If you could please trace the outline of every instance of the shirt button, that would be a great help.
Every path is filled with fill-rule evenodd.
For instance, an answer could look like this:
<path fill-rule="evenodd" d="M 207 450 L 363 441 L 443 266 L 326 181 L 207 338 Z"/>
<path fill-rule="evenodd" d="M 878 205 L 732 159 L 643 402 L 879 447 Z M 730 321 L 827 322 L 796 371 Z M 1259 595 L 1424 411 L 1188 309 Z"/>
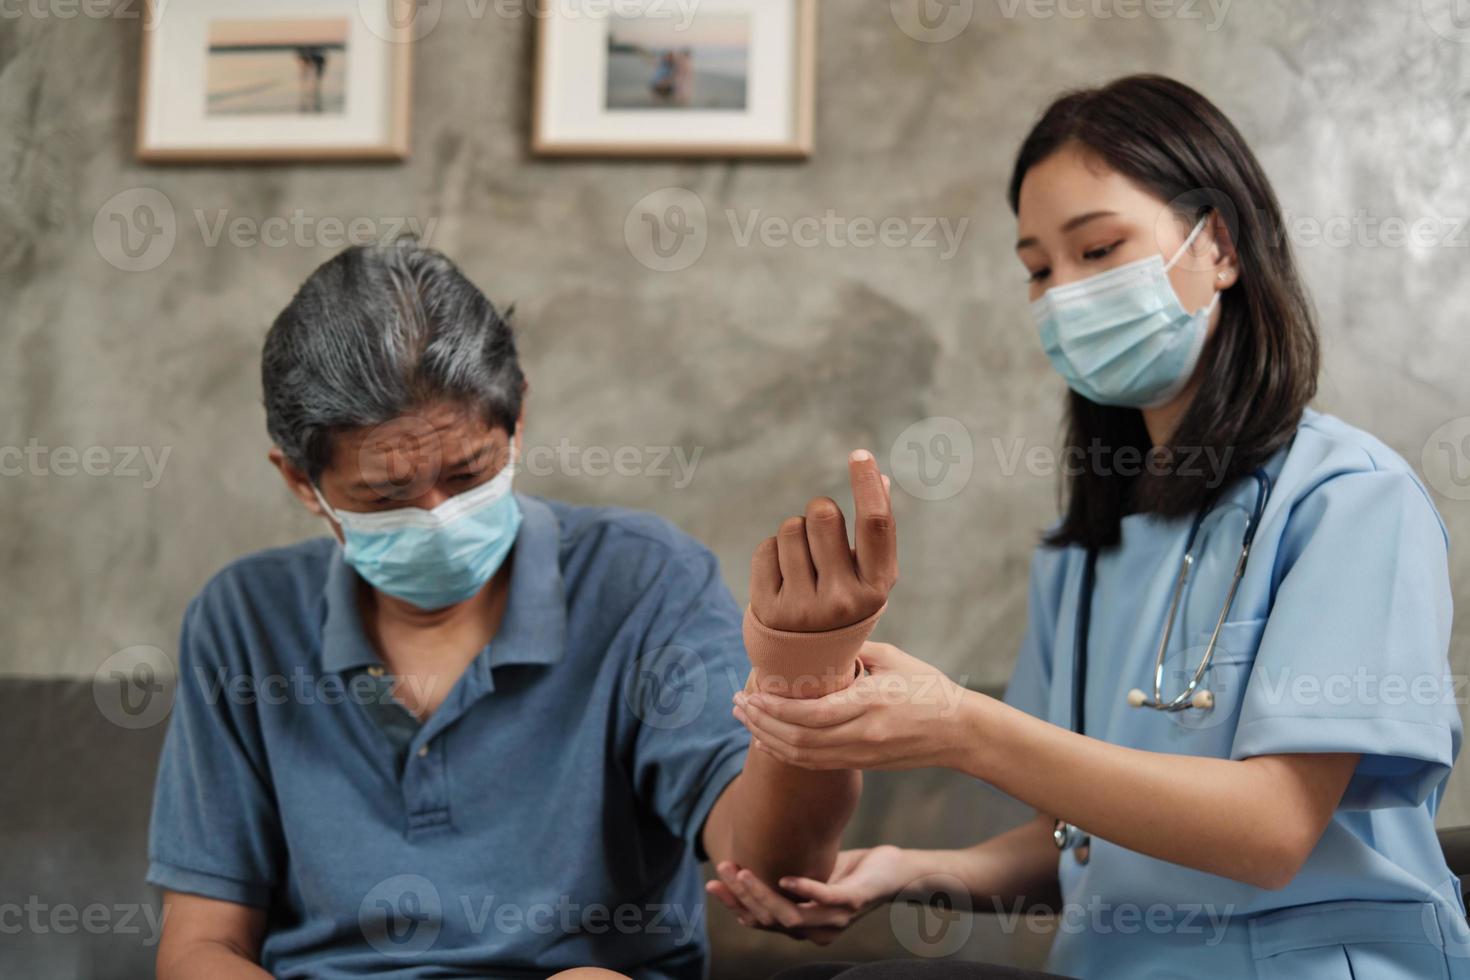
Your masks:
<path fill-rule="evenodd" d="M 383 667 L 378 665 L 372 665 L 367 668 L 367 673 L 374 678 L 381 678 L 385 672 Z"/>
<path fill-rule="evenodd" d="M 418 748 L 417 755 L 421 758 L 427 757 L 429 753 L 429 747 L 427 743 Z"/>

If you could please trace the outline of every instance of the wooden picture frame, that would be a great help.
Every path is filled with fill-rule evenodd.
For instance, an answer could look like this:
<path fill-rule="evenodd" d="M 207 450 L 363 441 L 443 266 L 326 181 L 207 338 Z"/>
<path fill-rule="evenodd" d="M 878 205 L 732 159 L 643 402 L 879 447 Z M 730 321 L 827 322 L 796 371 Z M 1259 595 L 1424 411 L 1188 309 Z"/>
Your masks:
<path fill-rule="evenodd" d="M 409 157 L 412 54 L 412 0 L 383 0 L 382 20 L 372 22 L 363 14 L 372 7 L 356 0 L 305 0 L 240 3 L 233 0 L 144 0 L 135 154 L 144 163 L 401 161 Z M 347 39 L 342 47 L 342 107 L 331 116 L 289 111 L 239 112 L 241 135 L 232 139 L 228 117 L 214 115 L 208 104 L 214 95 L 207 90 L 212 57 L 217 53 L 208 33 L 222 22 L 235 27 L 250 22 L 287 25 L 306 20 L 343 22 Z M 302 45 L 303 59 L 315 58 L 318 99 L 325 60 L 315 45 Z M 238 45 L 279 55 L 291 46 L 290 40 L 271 45 Z M 364 71 L 350 61 L 357 52 L 367 53 L 371 69 Z M 176 89 L 197 92 L 198 108 L 172 92 Z M 311 71 L 306 60 L 300 68 L 303 78 Z M 276 131 L 263 139 L 260 132 L 269 126 Z M 364 110 L 353 104 L 358 99 L 369 100 Z"/>
<path fill-rule="evenodd" d="M 716 9 L 727 14 L 743 6 L 763 13 L 772 6 L 790 8 L 789 85 L 781 87 L 789 109 L 786 130 L 776 137 L 748 138 L 736 135 L 735 113 L 731 113 L 730 137 L 673 138 L 631 134 L 622 137 L 569 132 L 576 127 L 554 117 L 559 113 L 551 94 L 557 84 L 572 84 L 571 80 L 552 77 L 557 70 L 556 33 L 563 27 L 557 15 L 547 14 L 539 19 L 537 29 L 531 143 L 532 154 L 548 157 L 629 158 L 728 158 L 805 159 L 813 154 L 815 141 L 817 0 L 726 0 Z M 583 85 L 603 85 L 603 115 L 610 118 L 614 113 L 605 103 L 612 84 L 605 63 L 595 72 L 581 71 Z M 629 116 L 655 121 L 651 113 L 636 113 Z M 705 116 L 706 129 L 714 129 L 713 117 Z M 712 4 L 701 4 L 700 11 L 707 10 Z"/>

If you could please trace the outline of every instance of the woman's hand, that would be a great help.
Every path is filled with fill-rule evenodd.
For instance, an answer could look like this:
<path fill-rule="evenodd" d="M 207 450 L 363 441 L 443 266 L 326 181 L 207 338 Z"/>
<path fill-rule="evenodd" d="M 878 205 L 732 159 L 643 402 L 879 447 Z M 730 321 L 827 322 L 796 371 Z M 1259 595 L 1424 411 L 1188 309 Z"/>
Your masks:
<path fill-rule="evenodd" d="M 929 767 L 961 768 L 966 753 L 971 749 L 962 729 L 961 706 L 968 693 L 937 669 L 889 644 L 869 642 L 864 644 L 859 657 L 868 673 L 843 690 L 812 700 L 786 698 L 766 692 L 736 692 L 734 714 L 751 732 L 758 748 L 789 764 L 809 769 L 903 769 Z"/>
<path fill-rule="evenodd" d="M 745 927 L 781 932 L 823 946 L 830 944 L 842 931 L 873 908 L 895 897 L 908 883 L 903 850 L 885 844 L 875 848 L 841 851 L 830 880 L 825 883 L 806 878 L 782 878 L 779 885 L 798 899 L 794 901 L 776 891 L 749 871 L 727 861 L 716 866 L 719 878 L 706 883 L 706 891 L 731 910 Z"/>

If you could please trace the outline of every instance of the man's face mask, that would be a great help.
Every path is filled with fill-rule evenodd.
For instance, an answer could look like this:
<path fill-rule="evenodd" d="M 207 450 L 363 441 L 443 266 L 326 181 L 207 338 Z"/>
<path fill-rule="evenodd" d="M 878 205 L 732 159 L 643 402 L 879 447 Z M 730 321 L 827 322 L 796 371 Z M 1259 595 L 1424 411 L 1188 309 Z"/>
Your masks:
<path fill-rule="evenodd" d="M 513 545 L 521 523 L 521 511 L 511 489 L 517 455 L 512 437 L 508 464 L 488 482 L 455 496 L 431 510 L 409 507 L 373 513 L 334 511 L 314 484 L 313 489 L 323 509 L 341 526 L 345 561 L 376 589 L 425 610 L 444 608 L 466 600 L 478 593 L 500 567 Z"/>

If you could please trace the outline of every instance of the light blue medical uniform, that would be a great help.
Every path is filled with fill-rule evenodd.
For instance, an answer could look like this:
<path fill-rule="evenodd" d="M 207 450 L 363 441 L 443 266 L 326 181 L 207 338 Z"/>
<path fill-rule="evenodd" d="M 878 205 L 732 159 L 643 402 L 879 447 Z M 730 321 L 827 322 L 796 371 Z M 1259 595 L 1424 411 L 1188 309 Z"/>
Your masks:
<path fill-rule="evenodd" d="M 1115 744 L 1153 751 L 1237 760 L 1265 754 L 1351 752 L 1363 755 L 1340 806 L 1304 867 L 1287 886 L 1274 892 L 1158 860 L 1094 836 L 1087 865 L 1070 850 L 1059 861 L 1064 907 L 1048 969 L 1077 977 L 1193 977 L 1297 980 L 1470 977 L 1470 935 L 1459 890 L 1435 840 L 1434 817 L 1462 738 L 1447 658 L 1452 625 L 1446 531 L 1428 495 L 1406 462 L 1377 440 L 1332 417 L 1308 410 L 1293 442 L 1266 465 L 1273 486 L 1243 579 L 1203 684 L 1216 695 L 1215 709 L 1167 714 L 1126 704 L 1130 688 L 1151 692 L 1155 655 L 1193 518 L 1161 519 L 1143 513 L 1124 518 L 1120 546 L 1099 553 L 1092 610 L 1085 712 L 1087 734 Z M 1040 548 L 1033 561 L 1028 632 L 1005 700 L 1058 725 L 1070 725 L 1074 643 L 1084 550 Z M 1258 486 L 1248 477 L 1229 487 L 1202 525 L 1195 545 L 1199 560 L 1186 589 L 1165 663 L 1165 699 L 1183 690 L 1198 663 L 1225 599 Z"/>

